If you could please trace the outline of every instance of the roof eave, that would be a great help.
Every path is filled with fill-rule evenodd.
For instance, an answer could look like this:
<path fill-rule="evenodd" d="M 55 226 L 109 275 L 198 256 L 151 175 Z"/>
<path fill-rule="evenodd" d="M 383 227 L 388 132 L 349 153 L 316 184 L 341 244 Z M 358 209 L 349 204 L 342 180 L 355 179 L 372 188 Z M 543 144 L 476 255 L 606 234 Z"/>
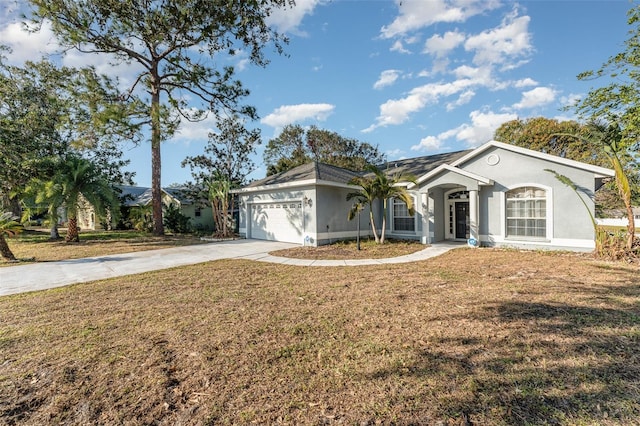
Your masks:
<path fill-rule="evenodd" d="M 277 190 L 283 190 L 297 188 L 307 186 L 328 186 L 349 189 L 357 189 L 359 186 L 327 180 L 311 179 L 306 179 L 308 180 L 295 181 L 277 184 L 272 184 L 234 189 L 230 191 L 232 193 L 241 194 Z"/>

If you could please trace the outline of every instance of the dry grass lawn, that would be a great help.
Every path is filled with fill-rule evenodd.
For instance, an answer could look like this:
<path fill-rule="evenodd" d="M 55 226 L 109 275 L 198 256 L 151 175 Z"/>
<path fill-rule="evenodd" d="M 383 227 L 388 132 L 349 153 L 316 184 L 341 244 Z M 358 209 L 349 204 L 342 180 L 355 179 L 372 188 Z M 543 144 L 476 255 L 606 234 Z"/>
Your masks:
<path fill-rule="evenodd" d="M 85 231 L 80 233 L 80 243 L 65 243 L 63 239 L 50 242 L 48 230 L 30 230 L 13 238 L 7 239 L 10 248 L 20 263 L 37 262 L 46 262 L 99 256 L 165 248 L 182 245 L 190 245 L 203 243 L 199 238 L 188 235 L 169 235 L 161 237 L 156 237 L 149 234 L 131 231 Z M 15 264 L 0 258 L 0 266 L 11 266 Z M 62 236 L 66 235 L 63 230 Z"/>
<path fill-rule="evenodd" d="M 583 255 L 462 248 L 427 261 L 408 264 L 351 268 L 308 268 L 234 260 L 221 261 L 35 293 L 0 298 L 0 424 L 43 425 L 125 424 L 130 425 L 297 424 L 496 425 L 640 425 L 640 270 L 621 263 L 599 263 Z"/>

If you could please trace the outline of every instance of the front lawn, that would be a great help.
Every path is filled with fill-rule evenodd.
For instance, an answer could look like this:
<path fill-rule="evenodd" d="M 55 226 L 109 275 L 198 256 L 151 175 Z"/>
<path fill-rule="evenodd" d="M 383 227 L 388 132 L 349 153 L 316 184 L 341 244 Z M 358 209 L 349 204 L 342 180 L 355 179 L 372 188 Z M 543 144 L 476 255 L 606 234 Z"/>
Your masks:
<path fill-rule="evenodd" d="M 54 241 L 49 240 L 49 231 L 42 229 L 29 229 L 15 237 L 6 238 L 10 248 L 20 262 L 42 262 L 64 260 L 157 249 L 175 246 L 198 244 L 203 242 L 197 237 L 190 235 L 168 235 L 161 237 L 156 237 L 150 234 L 136 231 L 81 231 L 79 243 L 65 243 L 64 239 L 65 231 L 61 231 L 62 239 Z M 0 258 L 0 266 L 12 266 L 16 264 Z"/>
<path fill-rule="evenodd" d="M 621 263 L 600 263 L 584 255 L 463 248 L 426 261 L 407 264 L 361 267 L 315 268 L 226 260 L 28 294 L 0 298 L 0 424 L 186 424 L 384 424 L 501 425 L 551 424 L 568 425 L 635 425 L 640 417 L 640 270 Z"/>

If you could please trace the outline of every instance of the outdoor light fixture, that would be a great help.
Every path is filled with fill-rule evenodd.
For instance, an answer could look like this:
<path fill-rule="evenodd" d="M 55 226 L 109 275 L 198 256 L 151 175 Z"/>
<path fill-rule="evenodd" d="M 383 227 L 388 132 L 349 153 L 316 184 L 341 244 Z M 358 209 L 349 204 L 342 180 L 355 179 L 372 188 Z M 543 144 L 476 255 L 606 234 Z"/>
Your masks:
<path fill-rule="evenodd" d="M 304 196 L 304 204 L 310 207 L 312 206 L 312 200 L 306 196 Z"/>

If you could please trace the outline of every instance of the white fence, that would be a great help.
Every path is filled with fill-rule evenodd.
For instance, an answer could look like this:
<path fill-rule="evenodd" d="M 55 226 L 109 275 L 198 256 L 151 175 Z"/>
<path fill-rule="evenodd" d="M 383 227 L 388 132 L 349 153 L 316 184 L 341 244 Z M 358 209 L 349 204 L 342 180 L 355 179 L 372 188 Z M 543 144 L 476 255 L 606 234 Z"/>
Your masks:
<path fill-rule="evenodd" d="M 596 221 L 598 225 L 609 226 L 626 227 L 628 223 L 628 221 L 626 218 L 622 219 L 614 218 L 596 218 Z M 637 229 L 640 227 L 640 219 L 636 218 L 634 222 Z"/>

